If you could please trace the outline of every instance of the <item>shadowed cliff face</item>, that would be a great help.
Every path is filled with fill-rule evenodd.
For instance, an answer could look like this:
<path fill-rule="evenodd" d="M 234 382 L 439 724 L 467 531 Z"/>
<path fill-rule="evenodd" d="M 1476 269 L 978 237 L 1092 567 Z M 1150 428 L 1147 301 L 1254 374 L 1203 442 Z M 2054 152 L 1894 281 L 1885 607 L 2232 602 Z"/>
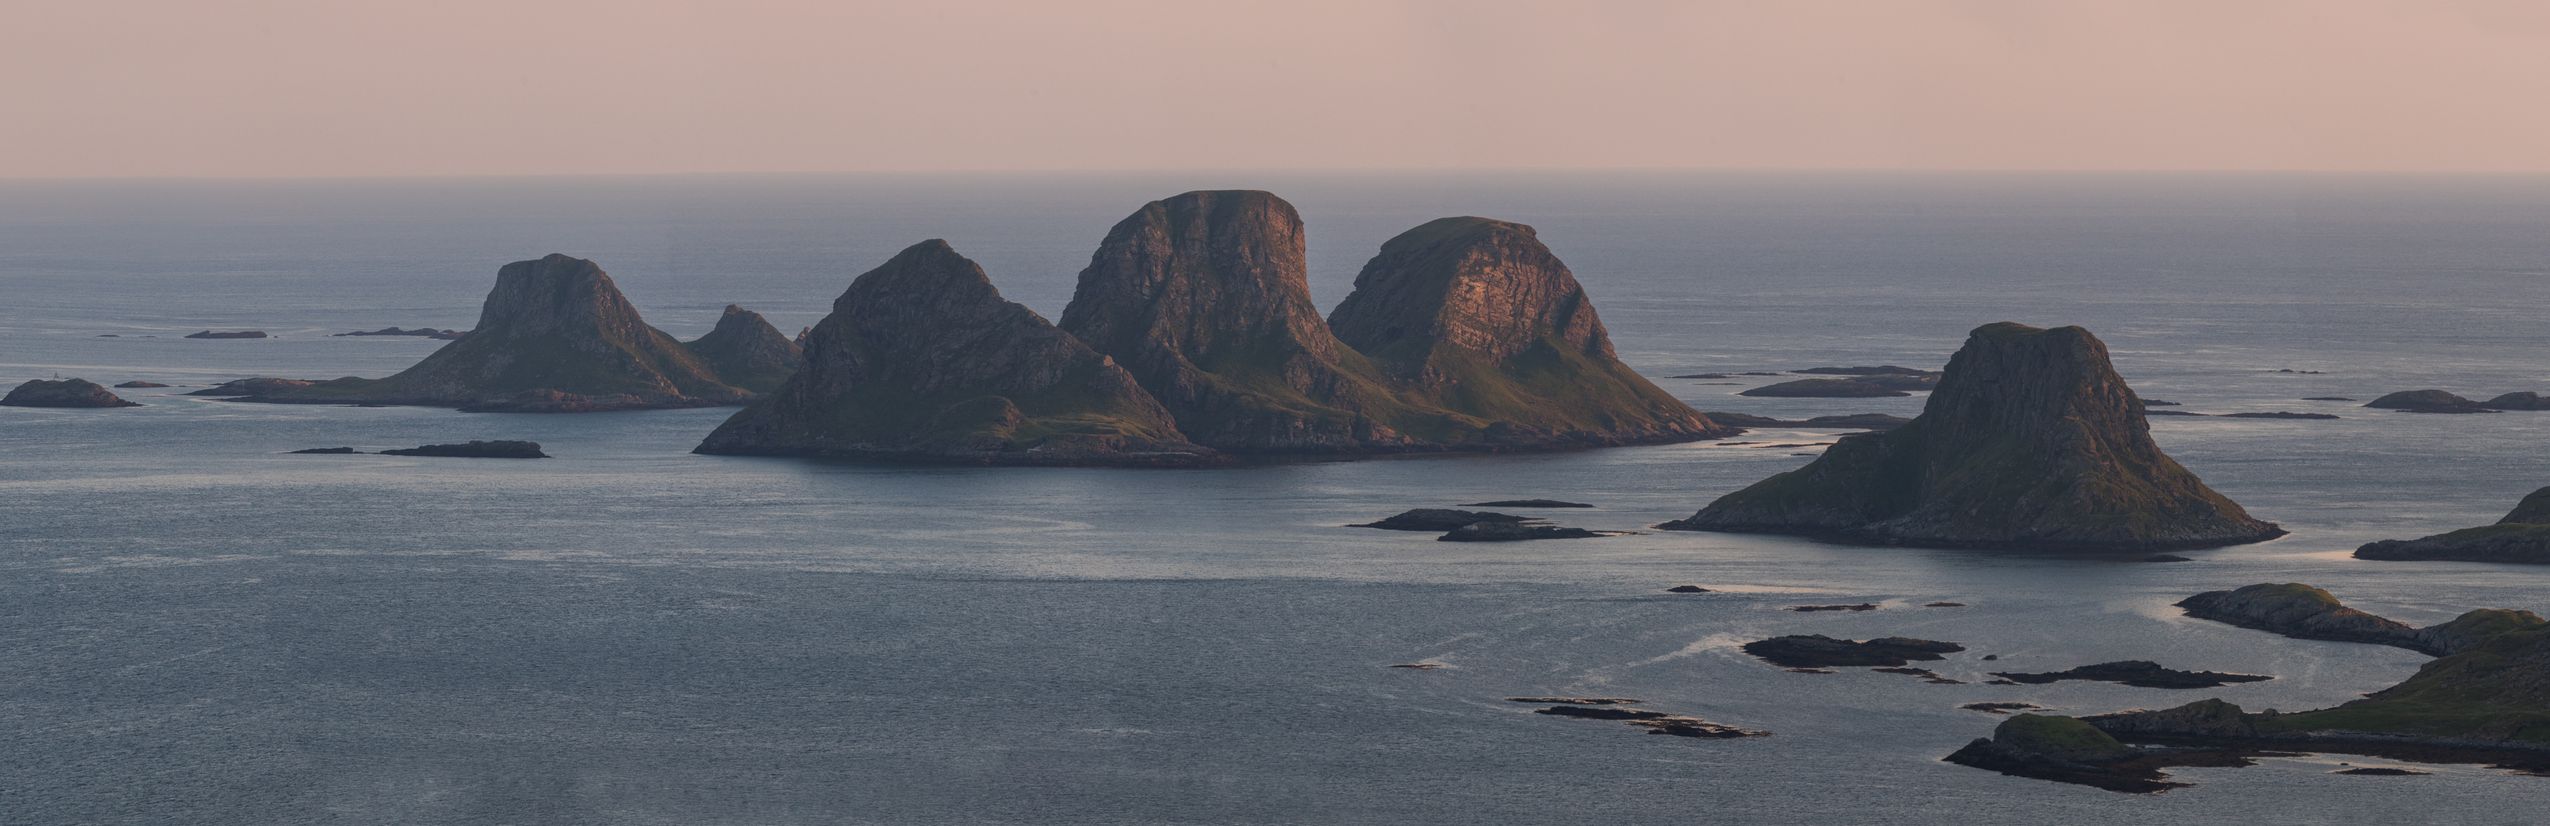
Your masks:
<path fill-rule="evenodd" d="M 1172 417 L 1120 367 L 1026 308 L 1002 298 L 978 266 L 936 239 L 911 247 L 857 279 L 809 335 L 804 367 L 773 393 L 730 418 L 697 448 L 704 453 L 836 455 L 1010 464 L 1194 464 L 1210 454 L 1180 436 Z"/>
<path fill-rule="evenodd" d="M 561 411 L 698 406 L 739 403 L 751 394 L 720 380 L 709 366 L 673 338 L 645 324 L 611 279 L 592 261 L 556 254 L 503 266 L 472 334 L 441 348 L 406 370 L 382 379 L 338 379 L 249 396 L 246 400 L 315 403 L 361 402 L 530 411 Z"/>
<path fill-rule="evenodd" d="M 1477 426 L 1402 400 L 1367 360 L 1337 342 L 1314 307 L 1307 287 L 1302 221 L 1291 205 L 1268 193 L 1253 191 L 1192 192 L 1148 204 L 1112 228 L 1083 272 L 1060 327 L 1115 359 L 1170 410 L 1189 437 L 1216 449 L 1267 452 L 1422 448 L 1439 432 Z"/>
<path fill-rule="evenodd" d="M 1473 216 L 1432 221 L 1391 239 L 1358 275 L 1353 293 L 1331 314 L 1328 324 L 1341 342 L 1371 359 L 1387 377 L 1417 390 L 1425 399 L 1460 414 L 1509 425 L 1508 439 L 1550 439 L 1605 443 L 1711 437 L 1729 433 L 1620 363 L 1590 300 L 1566 266 L 1524 225 Z"/>
<path fill-rule="evenodd" d="M 802 362 L 802 347 L 784 335 L 759 314 L 735 305 L 728 305 L 715 328 L 709 333 L 684 345 L 700 358 L 726 383 L 757 393 L 767 393 L 777 388 Z"/>
<path fill-rule="evenodd" d="M 1872 543 L 2120 551 L 2217 546 L 2258 541 L 2282 535 L 2274 525 L 2257 520 L 2161 452 L 2150 438 L 2138 399 L 2113 370 L 2103 343 L 2077 326 L 2048 330 L 2001 322 L 1976 329 L 1951 362 L 1920 417 L 1889 433 L 1845 437 L 1811 464 L 1725 496 L 1690 518 L 1665 525 L 1673 529 L 1795 533 Z"/>

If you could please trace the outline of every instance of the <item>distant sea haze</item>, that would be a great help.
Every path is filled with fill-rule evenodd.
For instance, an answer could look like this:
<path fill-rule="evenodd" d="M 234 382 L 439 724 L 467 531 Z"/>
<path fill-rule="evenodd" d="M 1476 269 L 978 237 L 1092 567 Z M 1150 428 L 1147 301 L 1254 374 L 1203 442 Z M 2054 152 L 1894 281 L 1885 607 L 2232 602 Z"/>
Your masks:
<path fill-rule="evenodd" d="M 2173 769 L 2198 788 L 2133 799 L 1938 762 L 2003 719 L 1957 706 L 2022 700 L 2073 715 L 2221 697 L 2253 710 L 2323 708 L 2400 681 L 2428 659 L 2404 648 L 2295 640 L 2182 616 L 2171 602 L 2248 583 L 2306 581 L 2368 611 L 2423 627 L 2475 607 L 2547 608 L 2537 570 L 2480 564 L 2353 561 L 2356 545 L 2488 523 L 2549 479 L 2550 414 L 2416 415 L 2308 399 L 2438 388 L 2477 398 L 2550 387 L 2538 317 L 2550 291 L 2550 180 L 2258 175 L 1381 175 L 822 176 L 0 184 L 0 385 L 55 375 L 176 385 L 116 390 L 144 407 L 87 411 L 0 409 L 0 662 L 0 820 L 34 823 L 1197 823 L 1387 822 L 1436 824 L 1909 822 L 2126 824 L 2156 821 L 2495 823 L 2550 806 L 2550 782 L 2467 766 L 2407 779 L 2332 775 L 2342 758 L 2270 759 L 2251 769 Z M 948 238 L 1015 300 L 1055 318 L 1107 227 L 1144 202 L 1195 188 L 1267 188 L 1305 217 L 1314 300 L 1328 310 L 1385 238 L 1437 216 L 1478 215 L 1529 223 L 1585 284 L 1625 362 L 1696 407 L 1783 418 L 1918 411 L 1923 400 L 1739 397 L 1767 371 L 1883 363 L 1934 369 L 1980 323 L 2087 326 L 2136 392 L 2199 412 L 2321 411 L 2339 420 L 2153 418 L 2167 454 L 2290 537 L 2155 565 L 1647 529 L 1808 458 L 1832 432 L 1765 429 L 1753 445 L 1685 444 L 1546 454 L 1167 471 L 921 467 L 689 454 L 731 408 L 530 416 L 429 409 L 246 405 L 181 395 L 226 378 L 387 376 L 447 342 L 407 336 L 329 337 L 393 326 L 468 329 L 499 265 L 558 252 L 599 261 L 655 327 L 695 339 L 738 303 L 791 334 L 821 318 L 854 276 L 922 238 Z M 1598 506 L 1536 515 L 1625 536 L 1488 546 L 1342 526 L 1416 508 L 1545 497 Z M 1972 653 L 1930 665 L 1962 687 L 1878 673 L 1792 674 L 1739 653 L 1741 643 L 1786 634 L 1952 640 Z M 2041 673 L 2130 658 L 2276 679 L 2187 692 L 2093 683 L 1986 687 L 1986 668 Z M 1709 742 L 1533 713 L 1511 697 L 1610 696 L 1774 736 Z M 286 453 L 339 445 L 369 451 L 479 439 L 530 439 L 555 458 L 525 462 Z M 267 340 L 186 340 L 197 330 L 249 330 Z"/>

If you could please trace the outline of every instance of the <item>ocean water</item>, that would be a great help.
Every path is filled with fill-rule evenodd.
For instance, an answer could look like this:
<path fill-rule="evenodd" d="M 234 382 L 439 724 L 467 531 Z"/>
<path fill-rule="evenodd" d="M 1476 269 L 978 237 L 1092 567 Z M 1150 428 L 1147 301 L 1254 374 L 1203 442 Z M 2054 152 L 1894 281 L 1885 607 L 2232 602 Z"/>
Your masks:
<path fill-rule="evenodd" d="M 1475 213 L 1531 223 L 1587 284 L 1625 360 L 1701 408 L 1781 415 L 1917 410 L 1921 399 L 1751 399 L 1673 374 L 1876 363 L 1939 365 L 1972 326 L 2001 320 L 2090 326 L 2140 392 L 2200 411 L 2334 411 L 2337 421 L 2154 419 L 2155 436 L 2177 459 L 2293 536 L 2161 565 L 1682 532 L 1481 547 L 1340 526 L 1413 507 L 1542 495 L 1602 506 L 1548 515 L 1589 528 L 1642 529 L 1807 458 L 1813 448 L 1707 445 L 1178 471 L 889 467 L 686 453 L 726 410 L 552 416 L 245 405 L 137 389 L 142 408 L 98 412 L 0 408 L 0 822 L 133 824 L 1746 823 L 2536 822 L 2550 781 L 2466 765 L 2423 777 L 2334 776 L 2340 757 L 2274 758 L 2252 768 L 2175 770 L 2196 786 L 2146 797 L 2002 776 L 1938 761 L 2000 720 L 1956 705 L 2021 699 L 2077 714 L 2221 697 L 2254 709 L 2324 707 L 2398 681 L 2425 659 L 2395 648 L 2299 641 L 2179 617 L 2169 603 L 2198 591 L 2285 580 L 2319 584 L 2364 609 L 2423 624 L 2483 605 L 2550 610 L 2550 569 L 2351 560 L 2356 544 L 2488 522 L 2550 478 L 2550 413 L 2420 417 L 2300 400 L 2436 387 L 2479 396 L 2550 388 L 2550 179 L 2265 176 L 1189 175 L 0 183 L 0 383 L 58 375 L 196 385 L 250 375 L 385 375 L 439 343 L 324 334 L 389 326 L 469 327 L 497 265 L 556 251 L 598 259 L 657 327 L 689 339 L 738 302 L 791 330 L 816 321 L 851 278 L 914 241 L 940 236 L 985 265 L 1005 293 L 1052 318 L 1107 226 L 1147 200 L 1198 187 L 1267 187 L 1297 203 L 1309 224 L 1314 297 L 1332 306 L 1382 239 L 1435 216 Z M 1877 673 L 1790 674 L 1736 652 L 1741 642 L 1784 633 L 1942 638 L 1971 648 L 1937 667 L 1966 686 Z M 1505 696 L 1619 694 L 1774 736 L 1722 742 L 1651 736 L 1615 723 L 1547 718 Z M 2129 657 L 2277 679 L 2204 691 L 1978 684 L 1988 670 L 2052 670 Z M 560 458 L 530 463 L 283 454 L 304 447 L 385 448 L 472 438 L 532 438 Z M 269 341 L 183 340 L 198 329 L 266 329 Z M 1799 614 L 1788 605 L 1863 601 L 1877 612 Z M 1827 443 L 1830 432 L 1772 432 L 1745 441 Z"/>

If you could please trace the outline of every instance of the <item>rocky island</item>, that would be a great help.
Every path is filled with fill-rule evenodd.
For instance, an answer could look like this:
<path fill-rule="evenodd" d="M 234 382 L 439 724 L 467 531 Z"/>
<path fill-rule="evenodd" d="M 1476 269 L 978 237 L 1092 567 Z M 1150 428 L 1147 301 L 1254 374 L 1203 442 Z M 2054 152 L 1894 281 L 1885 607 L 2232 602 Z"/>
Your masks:
<path fill-rule="evenodd" d="M 827 456 L 1013 465 L 1099 465 L 1190 466 L 1214 461 L 1213 452 L 1186 440 L 1166 410 L 1121 367 L 1028 309 L 1002 297 L 981 268 L 942 241 L 930 240 L 907 248 L 886 263 L 858 277 L 809 336 L 804 365 L 767 396 L 729 418 L 696 448 L 699 453 Z"/>
<path fill-rule="evenodd" d="M 731 304 L 726 306 L 712 331 L 684 345 L 707 364 L 725 383 L 759 394 L 773 392 L 803 363 L 803 350 L 799 343 L 786 336 L 759 314 Z"/>
<path fill-rule="evenodd" d="M 1113 227 L 1084 271 L 1058 326 L 1116 361 L 1168 409 L 1187 438 L 1220 451 L 1262 454 L 1327 454 L 1530 449 L 1695 440 L 1731 434 L 1619 364 L 1582 288 L 1525 226 L 1474 217 L 1438 220 L 1392 239 L 1357 278 L 1357 288 L 1330 319 L 1321 320 L 1308 292 L 1302 222 L 1292 205 L 1264 191 L 1202 191 L 1152 202 Z"/>
<path fill-rule="evenodd" d="M 1733 434 L 1620 363 L 1606 329 L 1580 283 L 1528 225 L 1477 217 L 1455 217 L 1431 221 L 1388 240 L 1357 276 L 1354 290 L 1329 316 L 1328 325 L 1340 342 L 1377 365 L 1386 378 L 1423 401 L 1485 424 L 1478 432 L 1453 435 L 1447 442 L 1524 447 L 1587 446 L 1687 441 Z"/>
<path fill-rule="evenodd" d="M 2505 631 L 2544 626 L 2544 619 L 2530 612 L 2504 609 L 2476 609 L 2448 622 L 2423 629 L 2347 607 L 2325 590 L 2299 583 L 2249 585 L 2235 590 L 2199 593 L 2175 604 L 2190 616 L 2306 639 L 2369 643 L 2399 647 L 2439 656 L 2457 653 Z"/>
<path fill-rule="evenodd" d="M 137 407 L 142 405 L 123 399 L 104 387 L 82 379 L 73 378 L 56 380 L 31 380 L 14 388 L 0 399 L 0 406 L 56 408 L 108 408 Z"/>
<path fill-rule="evenodd" d="M 2043 329 L 2005 322 L 1978 327 L 1951 361 L 1919 417 L 1889 432 L 1844 436 L 1812 463 L 1724 496 L 1689 518 L 1658 526 L 1666 529 L 1799 534 L 1857 543 L 2096 552 L 2145 552 L 2257 542 L 2284 534 L 2276 525 L 2255 519 L 2160 451 L 2151 439 L 2142 404 L 2112 368 L 2105 344 L 2080 327 Z"/>
<path fill-rule="evenodd" d="M 231 395 L 244 402 L 413 405 L 502 412 L 563 412 L 728 405 L 748 401 L 751 392 L 723 382 L 705 361 L 667 334 L 647 325 L 605 272 L 593 262 L 554 253 L 544 258 L 505 264 L 484 304 L 477 328 L 404 371 L 382 379 L 347 378 L 310 382 L 281 379 L 244 380 L 202 395 Z"/>
<path fill-rule="evenodd" d="M 2496 524 L 2458 530 L 2411 540 L 2383 540 L 2361 546 L 2353 554 L 2356 558 L 2372 560 L 2432 560 L 2540 564 L 2550 564 L 2550 486 L 2531 493 L 2510 513 Z"/>

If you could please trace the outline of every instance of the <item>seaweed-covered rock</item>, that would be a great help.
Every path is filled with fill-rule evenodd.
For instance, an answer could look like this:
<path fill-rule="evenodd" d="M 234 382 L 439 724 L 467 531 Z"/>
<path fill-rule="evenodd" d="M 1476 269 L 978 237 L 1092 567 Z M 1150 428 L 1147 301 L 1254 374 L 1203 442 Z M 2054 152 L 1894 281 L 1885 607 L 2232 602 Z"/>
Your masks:
<path fill-rule="evenodd" d="M 1212 452 L 1186 441 L 1167 411 L 1116 364 L 1030 310 L 1000 296 L 980 267 L 937 239 L 914 245 L 855 280 L 809 337 L 804 366 L 772 393 L 733 416 L 703 441 L 696 452 L 718 454 L 809 455 L 1015 465 L 1193 465 L 1212 461 Z"/>
<path fill-rule="evenodd" d="M 135 407 L 141 405 L 123 399 L 106 388 L 83 379 L 73 378 L 57 380 L 32 380 L 17 386 L 0 399 L 0 406 L 59 408 L 108 408 Z"/>
<path fill-rule="evenodd" d="M 1723 497 L 1691 517 L 1660 526 L 1669 529 L 1802 534 L 1862 543 L 2117 552 L 2207 547 L 2258 541 L 2283 535 L 2275 525 L 2255 519 L 2160 451 L 2151 439 L 2142 404 L 2111 367 L 2105 346 L 2081 327 L 2043 329 L 2001 322 L 1976 329 L 1953 359 L 1919 418 L 1890 432 L 1844 436 L 1814 462 Z"/>

